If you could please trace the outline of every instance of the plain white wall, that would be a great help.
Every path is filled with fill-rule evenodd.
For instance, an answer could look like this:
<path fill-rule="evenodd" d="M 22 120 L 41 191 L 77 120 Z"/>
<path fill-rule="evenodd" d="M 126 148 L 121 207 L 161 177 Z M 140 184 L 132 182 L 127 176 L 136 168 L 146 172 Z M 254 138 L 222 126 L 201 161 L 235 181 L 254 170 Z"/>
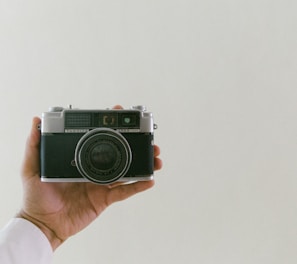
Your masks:
<path fill-rule="evenodd" d="M 190 0 L 128 0 L 124 1 L 64 0 L 41 1 L 33 0 L 0 0 L 0 35 L 1 143 L 0 225 L 4 225 L 20 208 L 22 193 L 19 172 L 26 138 L 29 131 L 32 116 L 39 115 L 50 106 L 71 104 L 80 108 L 105 108 L 119 103 L 126 107 L 137 104 L 145 104 L 154 115 L 159 128 L 155 134 L 155 141 L 161 147 L 164 169 L 156 174 L 156 185 L 154 189 L 112 206 L 96 222 L 63 245 L 55 254 L 54 264 L 71 263 L 115 263 L 137 264 L 166 263 L 209 264 L 216 263 L 291 264 L 297 261 L 297 78 L 297 21 L 296 14 L 297 2 L 288 0 L 214 0 L 210 1 Z"/>

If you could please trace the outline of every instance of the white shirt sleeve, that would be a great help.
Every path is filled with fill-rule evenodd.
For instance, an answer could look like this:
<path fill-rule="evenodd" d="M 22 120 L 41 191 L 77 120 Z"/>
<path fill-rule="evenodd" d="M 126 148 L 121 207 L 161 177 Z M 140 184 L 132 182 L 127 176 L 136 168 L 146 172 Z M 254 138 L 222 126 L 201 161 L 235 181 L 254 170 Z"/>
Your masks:
<path fill-rule="evenodd" d="M 30 222 L 24 219 L 18 218 L 13 218 L 0 232 L 0 263 L 3 264 L 51 264 L 53 257 L 53 251 L 49 242 L 47 238 L 44 234 L 40 229 Z"/>

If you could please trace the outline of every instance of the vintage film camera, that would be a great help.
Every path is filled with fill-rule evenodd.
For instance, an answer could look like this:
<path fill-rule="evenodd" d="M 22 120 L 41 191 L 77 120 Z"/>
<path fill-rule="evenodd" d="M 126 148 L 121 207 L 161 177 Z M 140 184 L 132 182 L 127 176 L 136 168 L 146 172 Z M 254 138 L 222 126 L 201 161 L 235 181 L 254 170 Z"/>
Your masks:
<path fill-rule="evenodd" d="M 96 110 L 74 109 L 70 106 L 69 108 L 55 107 L 51 107 L 48 112 L 42 113 L 41 130 L 40 159 L 41 165 L 41 181 L 46 182 L 93 182 L 99 184 L 109 184 L 118 181 L 144 181 L 153 179 L 154 163 L 154 148 L 153 144 L 154 130 L 156 126 L 153 122 L 153 117 L 152 113 L 146 111 L 144 106 L 131 107 L 131 109 L 118 109 Z"/>

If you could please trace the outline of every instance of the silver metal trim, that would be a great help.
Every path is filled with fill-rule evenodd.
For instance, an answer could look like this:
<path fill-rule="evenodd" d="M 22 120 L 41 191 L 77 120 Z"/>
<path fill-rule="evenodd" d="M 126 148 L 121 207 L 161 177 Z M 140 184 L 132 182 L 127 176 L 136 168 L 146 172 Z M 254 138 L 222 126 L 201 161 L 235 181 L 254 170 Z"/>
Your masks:
<path fill-rule="evenodd" d="M 131 182 L 144 181 L 149 181 L 154 179 L 154 175 L 146 175 L 148 176 L 144 176 L 130 177 L 124 177 L 118 180 L 120 182 L 126 182 L 133 181 Z"/>
<path fill-rule="evenodd" d="M 65 131 L 64 120 L 65 122 L 65 114 L 70 112 L 75 113 L 104 111 L 105 110 L 99 109 L 78 109 L 58 107 L 51 107 L 48 112 L 43 112 L 42 114 L 41 129 L 41 133 L 76 133 L 76 131 L 69 130 Z M 141 132 L 146 133 L 153 133 L 154 129 L 153 114 L 150 112 L 143 111 L 135 109 L 134 111 L 140 111 L 140 128 L 134 129 L 125 130 L 125 128 L 118 129 L 118 131 L 123 132 L 137 133 Z M 107 111 L 116 111 L 124 113 L 132 111 L 128 109 L 111 109 Z M 144 109 L 144 106 L 139 107 Z M 87 127 L 82 129 L 88 129 Z"/>
<path fill-rule="evenodd" d="M 41 177 L 41 181 L 44 182 L 54 182 L 58 183 L 67 182 L 88 182 L 90 181 L 84 178 L 50 178 L 42 176 Z"/>
<path fill-rule="evenodd" d="M 42 182 L 57 183 L 77 182 L 92 182 L 85 178 L 50 178 L 43 176 L 41 176 L 41 180 Z M 130 182 L 145 181 L 149 181 L 154 179 L 154 175 L 152 174 L 153 175 L 148 175 L 133 177 L 124 177 L 114 182 Z M 111 184 L 113 183 L 108 183 Z M 105 184 L 100 184 L 103 185 Z"/>
<path fill-rule="evenodd" d="M 86 133 L 91 130 L 89 129 L 65 129 L 65 133 Z"/>

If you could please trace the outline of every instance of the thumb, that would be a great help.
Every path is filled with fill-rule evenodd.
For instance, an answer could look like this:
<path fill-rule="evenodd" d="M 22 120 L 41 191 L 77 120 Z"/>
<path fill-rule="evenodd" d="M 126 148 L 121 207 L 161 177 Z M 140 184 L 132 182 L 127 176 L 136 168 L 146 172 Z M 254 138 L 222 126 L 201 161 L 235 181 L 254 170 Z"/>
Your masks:
<path fill-rule="evenodd" d="M 39 175 L 40 171 L 39 158 L 39 154 L 40 132 L 38 128 L 38 127 L 41 121 L 39 117 L 34 117 L 32 121 L 32 125 L 30 134 L 27 140 L 25 151 L 25 154 L 22 169 L 22 175 L 24 179 L 24 180 L 34 176 Z"/>

